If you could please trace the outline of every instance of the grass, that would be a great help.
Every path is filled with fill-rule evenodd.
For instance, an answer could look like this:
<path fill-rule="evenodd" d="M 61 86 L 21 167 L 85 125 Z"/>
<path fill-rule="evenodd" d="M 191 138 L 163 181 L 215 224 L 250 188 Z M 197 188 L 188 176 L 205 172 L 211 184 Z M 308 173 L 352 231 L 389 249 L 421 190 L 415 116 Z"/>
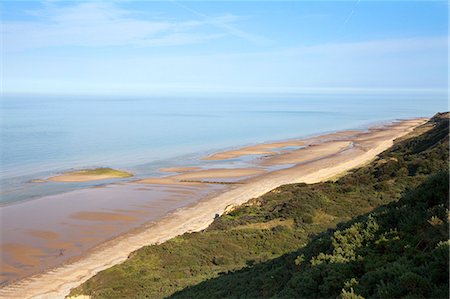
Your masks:
<path fill-rule="evenodd" d="M 111 168 L 101 167 L 103 168 L 87 169 L 80 170 L 68 172 L 65 174 L 74 175 L 89 175 L 104 176 L 102 175 L 113 177 L 121 178 L 132 177 L 133 175 L 134 174 L 125 171 L 113 169 Z"/>

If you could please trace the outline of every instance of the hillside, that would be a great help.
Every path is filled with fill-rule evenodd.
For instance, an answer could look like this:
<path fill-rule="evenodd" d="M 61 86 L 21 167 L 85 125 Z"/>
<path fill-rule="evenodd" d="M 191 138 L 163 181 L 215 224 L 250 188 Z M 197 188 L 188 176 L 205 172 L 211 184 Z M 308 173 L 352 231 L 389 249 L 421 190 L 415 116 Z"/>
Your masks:
<path fill-rule="evenodd" d="M 97 298 L 132 298 L 141 297 L 158 298 L 170 296 L 181 298 L 245 297 L 337 297 L 354 298 L 358 295 L 366 297 L 448 297 L 448 114 L 436 115 L 430 122 L 397 143 L 373 162 L 342 177 L 334 182 L 327 182 L 310 185 L 298 184 L 282 186 L 216 219 L 206 231 L 180 236 L 160 245 L 148 246 L 136 251 L 126 262 L 101 272 L 71 292 L 71 295 L 84 294 Z"/>

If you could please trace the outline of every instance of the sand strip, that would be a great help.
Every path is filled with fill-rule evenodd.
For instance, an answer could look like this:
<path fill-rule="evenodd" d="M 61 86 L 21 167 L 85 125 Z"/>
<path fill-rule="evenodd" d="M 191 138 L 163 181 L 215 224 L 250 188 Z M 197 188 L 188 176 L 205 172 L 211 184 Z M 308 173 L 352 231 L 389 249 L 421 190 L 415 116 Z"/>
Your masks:
<path fill-rule="evenodd" d="M 198 167 L 191 166 L 189 167 L 176 167 L 162 168 L 158 170 L 162 172 L 166 172 L 173 173 L 171 172 L 177 173 L 181 173 L 193 171 L 199 170 L 202 168 Z"/>
<path fill-rule="evenodd" d="M 349 148 L 349 147 L 353 145 L 353 142 L 347 141 L 328 141 L 330 142 L 321 143 L 316 145 L 312 145 L 305 148 L 300 149 L 291 151 L 277 155 L 271 156 L 263 160 L 262 165 L 273 166 L 277 165 L 292 164 L 298 164 L 303 163 L 314 160 L 319 158 L 323 158 L 337 153 Z"/>
<path fill-rule="evenodd" d="M 210 169 L 195 171 L 191 171 L 175 175 L 165 177 L 161 177 L 147 178 L 135 181 L 132 183 L 145 184 L 151 184 L 174 185 L 194 185 L 199 184 L 198 180 L 202 180 L 204 179 L 213 181 L 222 179 L 231 178 L 245 178 L 251 176 L 259 175 L 266 172 L 264 169 L 256 168 L 221 168 L 219 169 Z"/>
<path fill-rule="evenodd" d="M 277 151 L 277 149 L 281 149 L 285 147 L 298 146 L 303 146 L 304 142 L 300 140 L 294 140 L 290 141 L 282 142 L 266 143 L 249 146 L 234 150 L 219 152 L 203 158 L 205 160 L 222 160 L 238 158 L 242 156 L 249 155 L 266 155 L 275 154 Z"/>
<path fill-rule="evenodd" d="M 133 176 L 133 174 L 124 171 L 107 168 L 99 168 L 95 169 L 88 169 L 76 171 L 67 172 L 56 176 L 51 177 L 47 180 L 55 182 L 85 182 L 101 180 L 119 178 L 125 178 Z"/>

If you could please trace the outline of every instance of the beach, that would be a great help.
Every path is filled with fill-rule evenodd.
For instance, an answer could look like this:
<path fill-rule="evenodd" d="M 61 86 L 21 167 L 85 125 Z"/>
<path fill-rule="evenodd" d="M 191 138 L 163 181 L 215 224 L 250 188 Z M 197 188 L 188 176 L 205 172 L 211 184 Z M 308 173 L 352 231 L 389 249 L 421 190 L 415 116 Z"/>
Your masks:
<path fill-rule="evenodd" d="M 56 200 L 63 203 L 78 201 L 64 211 L 59 210 L 55 220 L 46 219 L 45 225 L 31 223 L 17 226 L 36 242 L 27 245 L 24 238 L 10 233 L 2 238 L 2 251 L 7 255 L 1 266 L 7 274 L 2 274 L 7 283 L 0 289 L 0 298 L 63 298 L 70 290 L 102 270 L 125 260 L 131 252 L 145 245 L 160 243 L 180 234 L 202 230 L 208 226 L 216 216 L 255 197 L 262 195 L 281 185 L 300 182 L 313 183 L 334 178 L 351 169 L 366 163 L 391 146 L 394 140 L 403 136 L 427 120 L 421 118 L 393 122 L 389 124 L 364 130 L 343 131 L 299 139 L 252 145 L 215 153 L 201 158 L 205 161 L 221 161 L 216 168 L 213 163 L 202 168 L 197 165 L 163 168 L 165 175 L 137 179 L 100 188 L 91 188 L 26 203 L 2 207 L 4 214 L 10 217 L 8 223 L 12 230 L 17 223 L 14 219 L 22 219 L 32 211 L 44 219 L 46 211 Z M 18 262 L 26 266 L 27 275 L 13 274 L 23 268 L 17 266 Z M 69 223 L 70 233 L 64 228 L 56 229 L 55 224 Z M 247 167 L 233 161 L 242 158 L 249 160 Z M 43 256 L 49 256 L 49 251 L 56 256 L 43 262 Z M 62 238 L 66 233 L 72 241 Z M 98 236 L 93 233 L 100 230 Z"/>

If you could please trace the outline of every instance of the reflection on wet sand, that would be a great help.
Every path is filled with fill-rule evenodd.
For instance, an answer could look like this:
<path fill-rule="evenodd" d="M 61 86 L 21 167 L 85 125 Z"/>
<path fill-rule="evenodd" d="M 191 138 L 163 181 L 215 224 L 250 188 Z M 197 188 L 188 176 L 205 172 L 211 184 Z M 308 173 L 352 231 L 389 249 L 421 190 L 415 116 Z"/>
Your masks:
<path fill-rule="evenodd" d="M 135 181 L 135 183 L 144 184 L 160 184 L 188 186 L 198 186 L 198 183 L 204 183 L 204 181 L 210 181 L 219 182 L 223 179 L 228 179 L 233 178 L 238 180 L 247 177 L 259 175 L 266 172 L 266 170 L 259 168 L 222 168 L 218 169 L 209 169 L 186 172 L 186 173 L 159 178 L 148 178 Z"/>
<path fill-rule="evenodd" d="M 48 240 L 50 240 L 56 239 L 60 236 L 56 233 L 51 231 L 40 230 L 36 230 L 30 229 L 32 230 L 28 230 L 27 233 L 32 236 Z"/>
<path fill-rule="evenodd" d="M 29 202 L 2 207 L 2 236 L 0 243 L 2 254 L 2 259 L 0 279 L 2 284 L 33 274 L 58 265 L 83 254 L 88 250 L 107 240 L 115 237 L 137 228 L 147 222 L 155 220 L 178 208 L 185 206 L 221 188 L 215 185 L 209 188 L 191 186 L 187 187 L 181 186 L 170 187 L 163 185 L 114 184 L 99 188 L 90 188 L 57 195 L 43 197 Z"/>
<path fill-rule="evenodd" d="M 70 215 L 68 216 L 72 219 L 82 220 L 95 221 L 123 221 L 127 222 L 130 221 L 134 221 L 137 219 L 134 217 L 122 214 L 115 213 L 99 212 L 78 212 Z"/>

